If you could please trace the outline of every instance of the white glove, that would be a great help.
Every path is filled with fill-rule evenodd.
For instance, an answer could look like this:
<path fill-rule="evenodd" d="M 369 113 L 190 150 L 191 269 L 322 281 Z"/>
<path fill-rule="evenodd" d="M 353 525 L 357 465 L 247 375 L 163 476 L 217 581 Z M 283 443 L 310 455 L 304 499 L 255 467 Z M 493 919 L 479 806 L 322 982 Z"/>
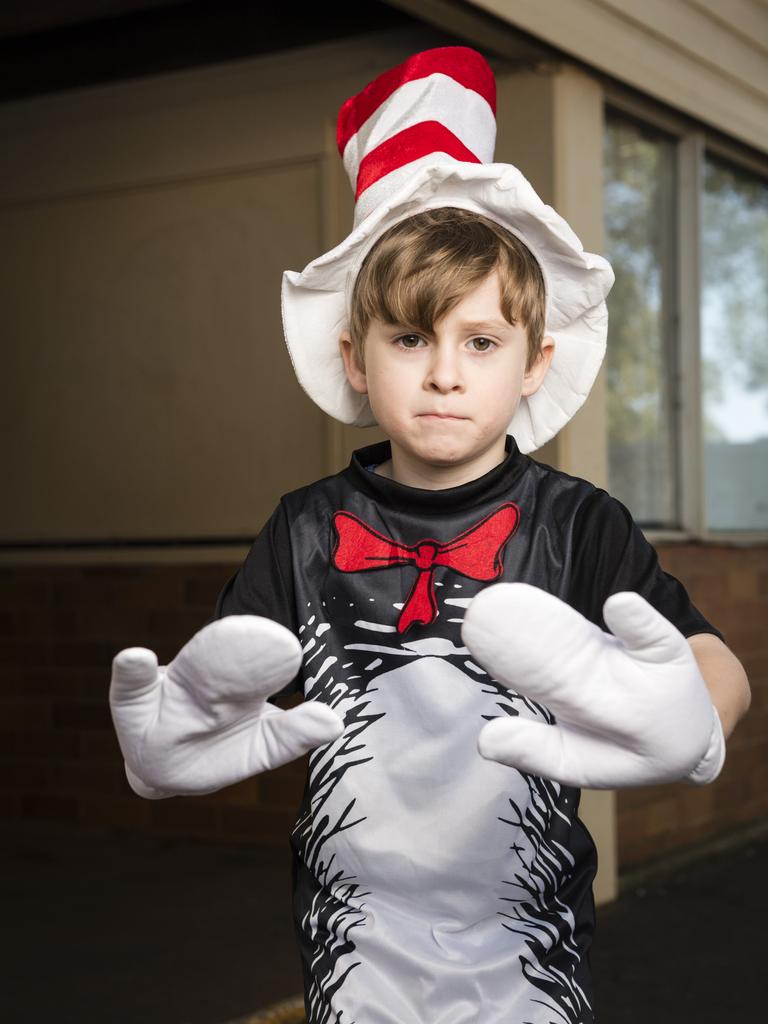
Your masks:
<path fill-rule="evenodd" d="M 678 630 L 637 593 L 625 592 L 612 595 L 604 604 L 603 617 L 614 635 L 606 633 L 558 598 L 538 588 L 523 583 L 500 583 L 484 589 L 469 604 L 462 628 L 462 639 L 476 660 L 499 682 L 549 709 L 556 718 L 555 726 L 520 716 L 504 716 L 491 721 L 480 731 L 478 746 L 482 756 L 567 785 L 601 789 L 655 784 L 684 779 L 699 783 L 711 782 L 720 772 L 726 751 L 721 725 L 689 644 Z"/>
<path fill-rule="evenodd" d="M 286 628 L 270 619 L 249 615 L 229 616 L 204 626 L 166 667 L 158 665 L 156 654 L 145 648 L 127 648 L 115 656 L 110 691 L 111 711 L 131 787 L 140 795 L 152 799 L 182 794 L 209 793 L 295 759 L 314 748 L 338 737 L 344 729 L 341 718 L 326 705 L 311 701 L 285 711 L 267 703 L 267 697 L 279 691 L 293 679 L 301 663 L 302 652 L 298 639 Z"/>

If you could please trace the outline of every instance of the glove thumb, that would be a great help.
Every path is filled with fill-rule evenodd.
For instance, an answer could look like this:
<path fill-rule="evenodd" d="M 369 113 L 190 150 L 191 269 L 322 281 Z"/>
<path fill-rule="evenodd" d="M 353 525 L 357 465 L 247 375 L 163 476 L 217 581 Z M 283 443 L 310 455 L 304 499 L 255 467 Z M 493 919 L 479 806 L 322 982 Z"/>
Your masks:
<path fill-rule="evenodd" d="M 688 659 L 690 655 L 689 647 L 679 630 L 639 594 L 632 592 L 621 592 L 612 595 L 604 602 L 603 617 L 609 629 L 636 661 L 663 663 Z"/>
<path fill-rule="evenodd" d="M 114 705 L 128 704 L 147 696 L 159 685 L 161 677 L 159 672 L 157 656 L 152 650 L 139 647 L 123 649 L 114 659 L 110 689 L 110 702 Z"/>
<path fill-rule="evenodd" d="M 316 701 L 308 701 L 294 708 L 284 711 L 276 711 L 261 718 L 261 737 L 253 752 L 253 760 L 249 774 L 272 769 L 299 758 L 309 751 L 334 740 L 340 736 L 344 727 L 343 720 L 329 707 Z"/>
<path fill-rule="evenodd" d="M 482 728 L 478 736 L 478 750 L 484 758 L 496 761 L 529 773 L 542 774 L 541 768 L 545 765 L 552 771 L 561 760 L 562 755 L 559 728 L 520 717 L 494 718 Z"/>

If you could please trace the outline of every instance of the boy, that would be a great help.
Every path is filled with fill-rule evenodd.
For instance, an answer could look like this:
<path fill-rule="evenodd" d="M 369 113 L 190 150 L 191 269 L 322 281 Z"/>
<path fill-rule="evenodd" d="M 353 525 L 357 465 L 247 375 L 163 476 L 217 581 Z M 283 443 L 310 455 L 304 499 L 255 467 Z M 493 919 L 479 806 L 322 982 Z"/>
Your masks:
<path fill-rule="evenodd" d="M 390 440 L 358 451 L 345 471 L 286 495 L 218 600 L 217 617 L 162 671 L 152 653 L 132 648 L 115 658 L 111 703 L 131 786 L 148 798 L 214 790 L 311 751 L 307 787 L 293 835 L 295 919 L 305 974 L 307 1020 L 374 1024 L 585 1022 L 594 1020 L 587 956 L 593 925 L 594 846 L 577 817 L 579 785 L 610 787 L 674 780 L 712 781 L 722 766 L 726 733 L 746 707 L 748 691 L 741 667 L 675 580 L 665 574 L 624 507 L 590 484 L 536 463 L 524 454 L 552 436 L 583 403 L 603 356 L 610 267 L 590 254 L 513 167 L 493 164 L 493 78 L 483 58 L 464 47 L 418 53 L 343 105 L 338 140 L 357 195 L 356 228 L 338 248 L 284 280 L 283 305 L 286 339 L 299 380 L 318 405 L 347 423 L 378 422 Z M 306 701 L 288 712 L 266 703 L 267 696 L 302 690 Z"/>

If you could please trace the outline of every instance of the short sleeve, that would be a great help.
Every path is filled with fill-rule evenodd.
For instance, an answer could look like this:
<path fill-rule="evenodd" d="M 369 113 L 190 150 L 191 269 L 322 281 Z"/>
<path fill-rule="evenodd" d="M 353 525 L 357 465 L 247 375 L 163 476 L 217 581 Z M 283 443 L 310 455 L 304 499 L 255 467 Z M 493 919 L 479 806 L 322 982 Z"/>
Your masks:
<path fill-rule="evenodd" d="M 695 607 L 682 583 L 661 568 L 656 551 L 646 539 L 625 506 L 606 492 L 597 488 L 580 506 L 574 523 L 573 586 L 571 603 L 594 622 L 607 629 L 602 614 L 603 603 L 611 594 L 628 591 L 639 593 L 686 637 L 708 632 L 724 640 L 723 635 Z"/>
<path fill-rule="evenodd" d="M 290 531 L 282 502 L 257 536 L 242 566 L 228 581 L 219 595 L 211 621 L 230 615 L 249 614 L 270 618 L 298 635 L 298 625 L 295 608 Z M 286 696 L 299 691 L 300 674 L 275 697 Z"/>

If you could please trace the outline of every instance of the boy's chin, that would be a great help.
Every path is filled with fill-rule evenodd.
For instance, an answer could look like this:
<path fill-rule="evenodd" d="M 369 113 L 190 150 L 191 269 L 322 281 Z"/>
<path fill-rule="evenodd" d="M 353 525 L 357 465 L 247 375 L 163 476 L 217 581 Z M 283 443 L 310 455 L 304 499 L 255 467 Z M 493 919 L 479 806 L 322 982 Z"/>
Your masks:
<path fill-rule="evenodd" d="M 487 450 L 487 446 L 483 445 L 457 443 L 455 439 L 434 439 L 428 443 L 420 444 L 400 444 L 393 440 L 393 444 L 398 446 L 403 455 L 412 460 L 436 469 L 447 468 L 471 462 L 475 459 L 481 459 Z"/>

